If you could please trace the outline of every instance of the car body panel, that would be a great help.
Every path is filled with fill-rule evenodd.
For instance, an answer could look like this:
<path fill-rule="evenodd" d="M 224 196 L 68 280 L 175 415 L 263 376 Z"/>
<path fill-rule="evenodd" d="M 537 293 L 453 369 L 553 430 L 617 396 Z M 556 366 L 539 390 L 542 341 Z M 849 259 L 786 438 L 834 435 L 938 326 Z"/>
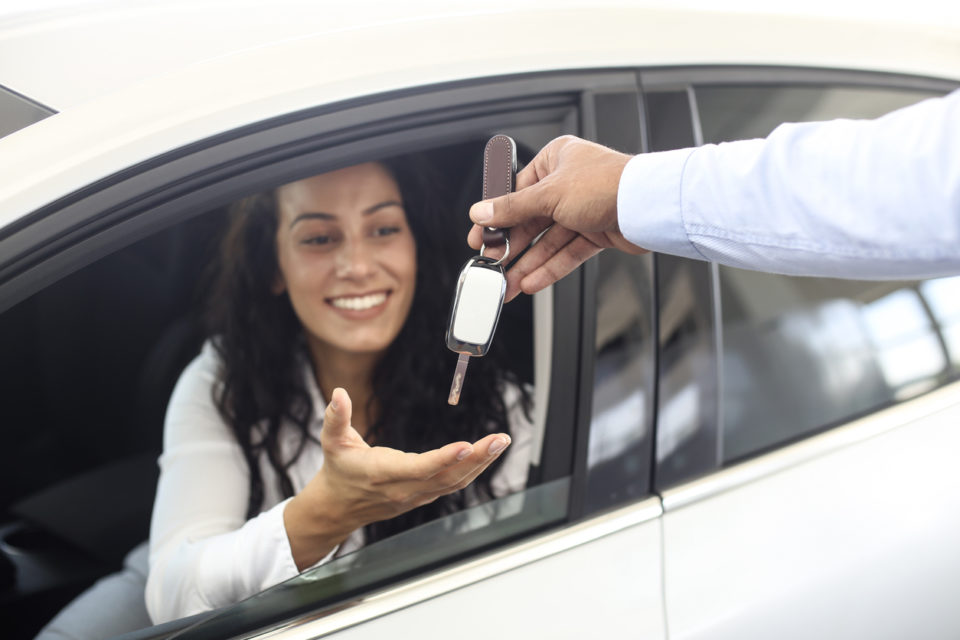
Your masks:
<path fill-rule="evenodd" d="M 437 611 L 443 611 L 443 631 L 458 638 L 484 640 L 492 634 L 502 634 L 506 637 L 536 637 L 577 640 L 591 636 L 599 628 L 629 630 L 629 636 L 654 640 L 666 638 L 664 623 L 660 567 L 660 523 L 656 520 L 629 528 L 532 564 L 507 572 L 436 598 L 429 606 L 415 606 L 397 610 L 330 636 L 347 640 L 374 640 L 396 634 L 402 637 L 415 637 L 438 625 Z"/>
<path fill-rule="evenodd" d="M 345 605 L 323 618 L 290 624 L 263 637 L 296 640 L 320 637 L 356 639 L 379 638 L 384 634 L 419 635 L 438 626 L 437 610 L 450 627 L 441 629 L 440 634 L 455 634 L 459 638 L 487 638 L 494 628 L 514 637 L 584 638 L 597 628 L 632 629 L 640 638 L 666 638 L 662 594 L 660 500 L 651 498 L 424 578 Z M 411 606 L 428 601 L 430 606 Z"/>
<path fill-rule="evenodd" d="M 71 104 L 68 97 L 56 97 L 14 81 L 9 87 L 54 108 L 59 101 L 70 108 L 0 140 L 0 170 L 6 177 L 0 188 L 0 226 L 114 173 L 207 137 L 313 107 L 394 91 L 468 79 L 552 70 L 701 64 L 780 65 L 862 69 L 960 79 L 960 53 L 954 45 L 958 28 L 877 22 L 867 29 L 841 21 L 812 17 L 674 10 L 617 3 L 602 5 L 569 3 L 552 9 L 544 21 L 544 4 L 506 6 L 353 27 L 271 43 L 250 43 L 246 49 L 201 60 Z M 25 35 L 22 42 L 8 34 L 0 58 L 21 61 L 34 44 Z M 75 36 L 86 26 L 82 23 L 73 26 Z M 8 83 L 0 67 L 0 84 Z"/>
<path fill-rule="evenodd" d="M 954 599 L 960 588 L 960 482 L 955 453 L 960 447 L 960 384 L 955 384 L 700 481 L 664 493 L 665 584 L 669 627 L 673 638 L 772 638 L 848 637 L 891 638 L 918 637 L 941 638 L 960 636 L 960 617 Z"/>

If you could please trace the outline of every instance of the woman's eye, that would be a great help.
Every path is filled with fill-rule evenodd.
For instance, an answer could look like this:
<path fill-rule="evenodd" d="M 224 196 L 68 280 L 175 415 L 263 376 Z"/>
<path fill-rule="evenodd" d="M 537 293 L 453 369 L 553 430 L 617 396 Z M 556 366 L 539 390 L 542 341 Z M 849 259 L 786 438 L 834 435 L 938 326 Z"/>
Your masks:
<path fill-rule="evenodd" d="M 400 227 L 396 226 L 386 226 L 384 227 L 379 227 L 375 229 L 374 234 L 376 237 L 380 237 L 387 236 L 400 232 Z"/>
<path fill-rule="evenodd" d="M 332 241 L 332 237 L 328 235 L 312 235 L 314 236 L 309 236 L 301 240 L 301 244 L 310 245 L 324 245 L 328 244 Z"/>

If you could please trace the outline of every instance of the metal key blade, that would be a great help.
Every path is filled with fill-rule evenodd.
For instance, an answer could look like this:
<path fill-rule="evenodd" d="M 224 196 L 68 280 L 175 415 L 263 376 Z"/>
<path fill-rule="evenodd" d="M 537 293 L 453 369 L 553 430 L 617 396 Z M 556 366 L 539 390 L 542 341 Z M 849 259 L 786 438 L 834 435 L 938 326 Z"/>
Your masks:
<path fill-rule="evenodd" d="M 471 355 L 464 353 L 460 353 L 457 363 L 451 387 L 448 398 L 448 405 L 458 405 L 468 363 Z"/>

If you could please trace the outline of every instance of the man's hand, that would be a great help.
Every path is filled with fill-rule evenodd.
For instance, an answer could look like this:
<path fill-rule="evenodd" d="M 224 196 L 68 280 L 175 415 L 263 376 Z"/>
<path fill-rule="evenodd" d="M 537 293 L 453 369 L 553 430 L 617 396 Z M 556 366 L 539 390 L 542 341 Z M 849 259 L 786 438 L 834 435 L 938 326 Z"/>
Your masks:
<path fill-rule="evenodd" d="M 384 447 L 370 447 L 351 425 L 352 402 L 344 389 L 336 388 L 327 407 L 320 439 L 324 454 L 323 466 L 303 490 L 288 503 L 284 513 L 284 519 L 295 562 L 301 570 L 316 563 L 353 531 L 372 522 L 388 519 L 466 487 L 496 459 L 511 442 L 508 434 L 491 434 L 474 443 L 458 442 L 422 454 L 408 453 Z"/>
<path fill-rule="evenodd" d="M 605 248 L 615 248 L 635 255 L 646 251 L 625 240 L 619 230 L 617 218 L 617 195 L 620 177 L 631 156 L 572 136 L 563 136 L 548 143 L 517 176 L 516 192 L 475 204 L 470 208 L 470 216 L 474 224 L 467 241 L 475 250 L 481 247 L 481 226 L 510 227 L 512 251 L 519 252 L 541 233 L 542 237 L 507 273 L 506 300 L 511 300 L 521 291 L 530 294 L 537 292 L 568 274 L 586 260 Z"/>

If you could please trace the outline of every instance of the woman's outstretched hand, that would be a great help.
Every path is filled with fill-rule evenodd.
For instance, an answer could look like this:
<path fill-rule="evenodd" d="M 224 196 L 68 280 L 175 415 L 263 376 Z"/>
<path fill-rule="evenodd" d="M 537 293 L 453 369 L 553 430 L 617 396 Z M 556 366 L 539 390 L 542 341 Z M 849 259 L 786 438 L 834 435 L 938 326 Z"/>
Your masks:
<path fill-rule="evenodd" d="M 496 459 L 511 442 L 507 434 L 491 434 L 474 443 L 458 442 L 420 454 L 404 452 L 384 447 L 370 447 L 351 425 L 352 402 L 344 389 L 336 388 L 326 409 L 321 439 L 324 456 L 323 466 L 306 487 L 289 502 L 284 512 L 284 520 L 294 559 L 299 570 L 309 567 L 324 557 L 353 531 L 372 522 L 389 519 L 466 487 Z"/>

